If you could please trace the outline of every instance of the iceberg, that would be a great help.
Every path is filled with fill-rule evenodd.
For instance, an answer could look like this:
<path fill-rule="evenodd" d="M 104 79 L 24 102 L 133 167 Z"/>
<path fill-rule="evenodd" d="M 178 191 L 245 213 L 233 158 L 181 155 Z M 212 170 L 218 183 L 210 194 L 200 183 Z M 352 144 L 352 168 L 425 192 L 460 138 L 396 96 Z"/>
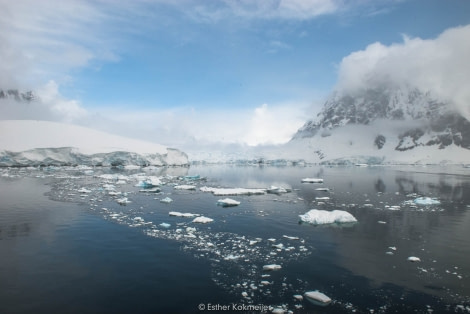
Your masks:
<path fill-rule="evenodd" d="M 196 186 L 192 185 L 178 185 L 173 187 L 175 188 L 173 189 L 180 190 L 196 190 Z"/>
<path fill-rule="evenodd" d="M 171 224 L 167 223 L 160 223 L 159 226 L 165 228 L 170 228 L 171 226 Z"/>
<path fill-rule="evenodd" d="M 281 194 L 291 192 L 291 189 L 284 188 L 282 187 L 272 186 L 266 190 L 267 193 L 274 194 Z"/>
<path fill-rule="evenodd" d="M 261 195 L 266 194 L 266 189 L 261 189 L 239 188 L 213 188 L 204 186 L 199 189 L 204 192 L 210 192 L 214 194 L 212 195 L 219 196 L 227 196 L 246 195 Z"/>
<path fill-rule="evenodd" d="M 440 201 L 434 198 L 426 197 L 419 197 L 415 199 L 414 198 L 413 202 L 418 205 L 436 205 L 440 204 Z"/>
<path fill-rule="evenodd" d="M 301 183 L 323 183 L 323 179 L 321 178 L 303 178 L 305 179 L 301 179 Z"/>
<path fill-rule="evenodd" d="M 264 265 L 263 268 L 264 271 L 272 271 L 279 270 L 283 267 L 281 265 L 273 264 L 267 264 L 269 265 Z"/>
<path fill-rule="evenodd" d="M 305 299 L 306 299 L 313 304 L 321 306 L 326 306 L 330 304 L 332 300 L 331 299 L 331 298 L 320 292 L 316 290 L 314 291 L 309 291 L 304 293 L 304 295 Z"/>
<path fill-rule="evenodd" d="M 240 205 L 240 202 L 229 198 L 224 198 L 226 199 L 221 199 L 217 201 L 217 205 L 224 207 L 231 207 Z"/>
<path fill-rule="evenodd" d="M 174 201 L 170 198 L 168 197 L 164 197 L 166 198 L 161 199 L 160 202 L 163 203 L 169 204 L 170 203 Z"/>
<path fill-rule="evenodd" d="M 213 222 L 213 219 L 203 216 L 199 216 L 201 217 L 197 217 L 191 222 L 196 223 L 201 223 L 205 224 L 208 223 Z"/>
<path fill-rule="evenodd" d="M 312 209 L 305 214 L 299 215 L 301 222 L 304 222 L 316 225 L 328 224 L 339 223 L 346 223 L 357 222 L 356 218 L 352 215 L 346 211 L 338 210 L 329 211 L 323 210 Z"/>
<path fill-rule="evenodd" d="M 130 202 L 127 197 L 122 197 L 124 198 L 117 199 L 116 202 L 121 205 L 126 205 L 126 204 L 130 203 Z"/>
<path fill-rule="evenodd" d="M 407 258 L 408 261 L 413 262 L 419 262 L 421 261 L 419 257 L 411 256 Z"/>
<path fill-rule="evenodd" d="M 169 212 L 169 216 L 175 216 L 180 217 L 191 218 L 199 216 L 198 214 L 186 213 L 184 213 L 172 211 L 173 212 Z"/>

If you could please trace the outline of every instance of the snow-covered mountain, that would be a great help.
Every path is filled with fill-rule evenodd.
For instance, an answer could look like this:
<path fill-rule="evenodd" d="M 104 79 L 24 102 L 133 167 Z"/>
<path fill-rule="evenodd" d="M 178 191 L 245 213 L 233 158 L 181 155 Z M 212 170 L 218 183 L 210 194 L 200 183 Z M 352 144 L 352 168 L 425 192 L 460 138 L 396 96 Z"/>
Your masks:
<path fill-rule="evenodd" d="M 451 104 L 433 98 L 431 94 L 406 86 L 399 87 L 384 87 L 369 89 L 354 93 L 336 93 L 327 101 L 315 120 L 311 120 L 301 127 L 286 146 L 287 150 L 294 151 L 303 150 L 309 161 L 319 162 L 345 163 L 345 161 L 375 163 L 438 163 L 442 162 L 465 163 L 470 162 L 470 122 L 452 108 Z"/>
<path fill-rule="evenodd" d="M 0 166 L 28 166 L 51 165 L 100 165 L 104 166 L 133 165 L 143 166 L 148 165 L 162 166 L 169 165 L 188 165 L 188 156 L 181 151 L 153 143 L 114 135 L 79 126 L 47 121 L 25 120 L 5 120 L 0 122 Z"/>

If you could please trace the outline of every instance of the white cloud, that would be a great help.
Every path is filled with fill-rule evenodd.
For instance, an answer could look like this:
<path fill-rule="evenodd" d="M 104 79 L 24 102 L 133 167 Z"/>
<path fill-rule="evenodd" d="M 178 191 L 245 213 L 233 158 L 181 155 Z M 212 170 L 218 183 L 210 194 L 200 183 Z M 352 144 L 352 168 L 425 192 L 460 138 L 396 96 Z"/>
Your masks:
<path fill-rule="evenodd" d="M 466 118 L 470 120 L 470 90 L 468 86 L 470 75 L 470 63 L 468 62 L 470 54 L 470 25 L 447 29 L 435 39 L 411 38 L 405 35 L 403 42 L 387 46 L 377 42 L 370 45 L 363 50 L 352 53 L 343 59 L 339 67 L 338 89 L 349 91 L 373 87 L 379 84 L 406 84 L 431 92 L 444 100 L 450 100 Z"/>

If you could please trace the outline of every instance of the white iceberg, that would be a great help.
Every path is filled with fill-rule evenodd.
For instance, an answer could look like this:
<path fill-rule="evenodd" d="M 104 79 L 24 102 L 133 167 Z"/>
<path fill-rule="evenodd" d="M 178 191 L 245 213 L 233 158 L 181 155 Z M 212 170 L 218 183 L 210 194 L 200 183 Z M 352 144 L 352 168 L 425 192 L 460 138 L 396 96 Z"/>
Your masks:
<path fill-rule="evenodd" d="M 196 186 L 192 185 L 178 185 L 173 187 L 175 188 L 173 189 L 180 190 L 196 190 Z"/>
<path fill-rule="evenodd" d="M 317 291 L 309 291 L 304 293 L 304 297 L 313 304 L 321 306 L 326 306 L 332 302 L 331 298 L 320 292 L 316 290 Z"/>
<path fill-rule="evenodd" d="M 305 214 L 299 216 L 301 221 L 304 222 L 316 225 L 326 224 L 341 223 L 348 223 L 357 222 L 357 220 L 354 216 L 349 213 L 345 211 L 339 210 L 328 211 L 324 210 L 312 209 Z"/>
<path fill-rule="evenodd" d="M 283 267 L 281 265 L 273 264 L 267 264 L 269 265 L 264 265 L 263 268 L 264 271 L 270 271 L 279 270 Z"/>
<path fill-rule="evenodd" d="M 408 261 L 413 262 L 419 262 L 421 261 L 419 257 L 411 256 L 407 258 Z"/>
<path fill-rule="evenodd" d="M 88 189 L 87 189 L 83 187 L 78 190 L 77 191 L 77 192 L 82 193 L 84 194 L 89 193 L 92 191 Z"/>
<path fill-rule="evenodd" d="M 434 198 L 426 197 L 419 197 L 415 199 L 414 198 L 413 202 L 418 205 L 436 205 L 440 204 L 440 201 Z"/>
<path fill-rule="evenodd" d="M 217 201 L 217 205 L 225 207 L 229 207 L 236 206 L 240 205 L 240 202 L 229 198 L 224 198 L 226 199 L 221 199 Z"/>
<path fill-rule="evenodd" d="M 323 183 L 323 179 L 321 178 L 303 178 L 305 179 L 301 179 L 301 183 Z"/>
<path fill-rule="evenodd" d="M 160 200 L 161 203 L 166 203 L 168 204 L 174 201 L 170 198 L 168 197 L 166 197 Z"/>
<path fill-rule="evenodd" d="M 280 187 L 274 186 L 272 186 L 266 190 L 267 193 L 274 194 L 282 194 L 286 193 L 291 192 L 291 189 Z"/>
<path fill-rule="evenodd" d="M 262 189 L 242 188 L 216 188 L 208 187 L 204 186 L 199 189 L 203 192 L 210 192 L 214 194 L 212 195 L 219 196 L 226 196 L 245 195 L 259 195 L 266 194 L 266 189 Z"/>
<path fill-rule="evenodd" d="M 187 213 L 183 213 L 174 211 L 170 212 L 169 211 L 169 216 L 175 216 L 180 217 L 191 218 L 199 216 L 198 214 Z"/>
<path fill-rule="evenodd" d="M 213 219 L 203 216 L 199 216 L 201 217 L 197 217 L 191 222 L 196 223 L 201 223 L 205 224 L 208 223 L 213 222 Z"/>
<path fill-rule="evenodd" d="M 170 228 L 171 226 L 171 224 L 167 223 L 163 223 L 165 222 L 161 223 L 158 225 L 164 228 Z"/>
<path fill-rule="evenodd" d="M 132 201 L 129 201 L 127 197 L 122 197 L 124 198 L 117 199 L 116 202 L 121 205 L 125 205 L 131 202 Z"/>

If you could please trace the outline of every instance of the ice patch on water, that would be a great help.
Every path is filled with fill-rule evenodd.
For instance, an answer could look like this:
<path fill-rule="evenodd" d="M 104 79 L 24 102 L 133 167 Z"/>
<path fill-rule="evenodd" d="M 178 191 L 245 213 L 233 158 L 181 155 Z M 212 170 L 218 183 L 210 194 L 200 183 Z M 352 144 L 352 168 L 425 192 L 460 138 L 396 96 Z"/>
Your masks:
<path fill-rule="evenodd" d="M 213 219 L 203 216 L 199 216 L 201 217 L 197 217 L 191 221 L 194 223 L 202 223 L 204 224 L 209 223 L 214 221 Z"/>
<path fill-rule="evenodd" d="M 301 221 L 315 225 L 329 224 L 338 223 L 348 223 L 357 222 L 356 218 L 348 212 L 340 210 L 336 210 L 330 211 L 313 209 L 304 214 L 299 216 Z"/>
<path fill-rule="evenodd" d="M 420 205 L 439 205 L 440 203 L 440 201 L 434 198 L 426 197 L 419 197 L 415 199 L 414 198 L 413 203 Z"/>
<path fill-rule="evenodd" d="M 240 205 L 240 202 L 229 198 L 224 198 L 226 199 L 221 199 L 217 201 L 217 205 L 225 207 L 229 207 L 236 206 Z"/>

